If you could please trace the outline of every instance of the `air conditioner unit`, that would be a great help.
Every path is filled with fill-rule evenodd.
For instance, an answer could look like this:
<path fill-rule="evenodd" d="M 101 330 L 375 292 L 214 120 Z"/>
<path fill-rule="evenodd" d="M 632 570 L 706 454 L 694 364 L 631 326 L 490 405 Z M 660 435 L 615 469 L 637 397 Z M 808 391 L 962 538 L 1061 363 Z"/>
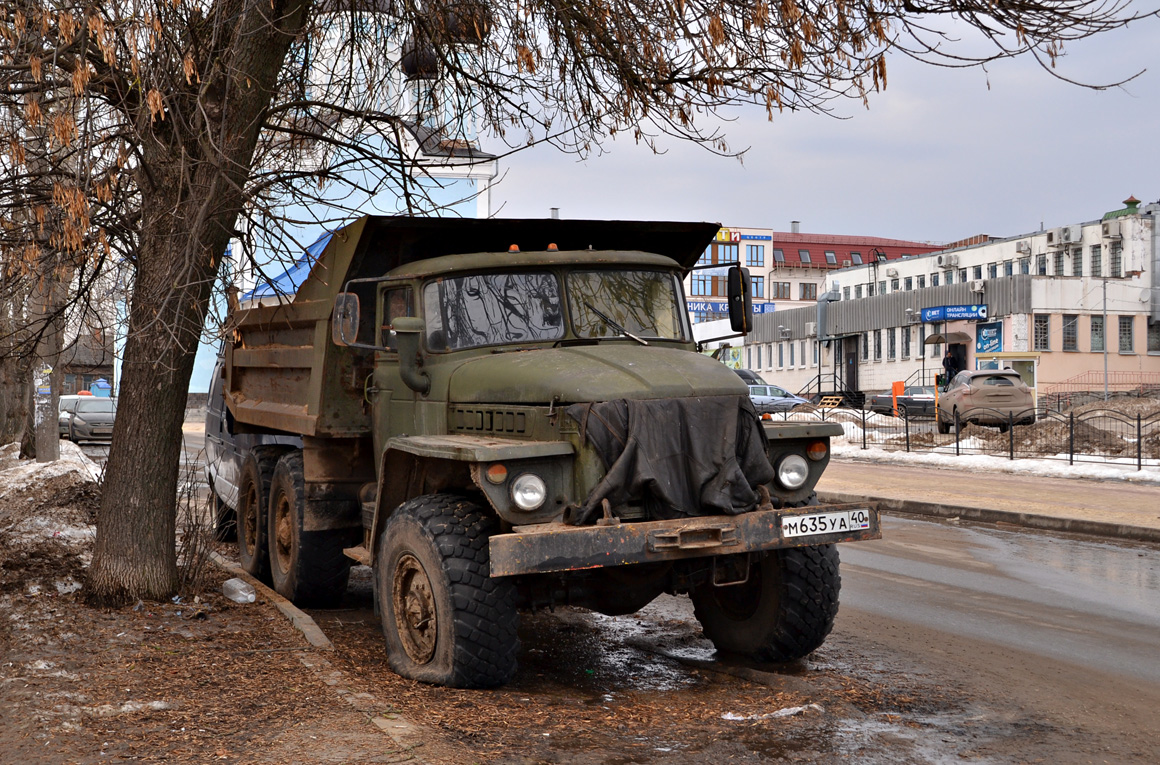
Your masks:
<path fill-rule="evenodd" d="M 1102 223 L 1101 233 L 1104 238 L 1120 238 L 1120 220 L 1110 220 Z"/>
<path fill-rule="evenodd" d="M 805 322 L 805 334 L 808 338 L 816 335 L 816 322 Z"/>
<path fill-rule="evenodd" d="M 1049 249 L 1057 249 L 1062 247 L 1062 229 L 1051 229 L 1046 232 L 1046 244 Z"/>
<path fill-rule="evenodd" d="M 971 291 L 981 293 L 985 291 L 985 280 L 972 280 L 970 284 Z"/>
<path fill-rule="evenodd" d="M 1027 255 L 1031 254 L 1031 247 L 1029 242 L 1025 241 L 1021 241 L 1016 244 L 1016 252 L 1020 254 Z"/>
<path fill-rule="evenodd" d="M 844 268 L 852 266 L 852 260 L 848 259 L 843 259 L 840 265 Z"/>
<path fill-rule="evenodd" d="M 945 268 L 957 265 L 958 261 L 958 256 L 955 254 L 941 254 L 936 257 L 937 266 L 941 268 Z"/>
<path fill-rule="evenodd" d="M 886 268 L 886 275 L 889 277 L 898 277 L 898 270 L 895 268 Z"/>
<path fill-rule="evenodd" d="M 1067 244 L 1078 243 L 1082 240 L 1082 227 L 1078 225 L 1074 225 L 1061 228 L 1060 233 L 1061 243 Z"/>

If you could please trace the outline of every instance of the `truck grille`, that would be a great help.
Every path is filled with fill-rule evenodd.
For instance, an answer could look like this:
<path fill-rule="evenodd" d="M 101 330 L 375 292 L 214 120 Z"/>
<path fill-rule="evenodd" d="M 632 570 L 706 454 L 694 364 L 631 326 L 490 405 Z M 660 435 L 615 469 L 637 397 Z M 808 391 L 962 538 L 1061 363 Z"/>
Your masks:
<path fill-rule="evenodd" d="M 451 423 L 454 430 L 465 432 L 479 432 L 521 434 L 526 433 L 527 427 L 526 412 L 500 409 L 453 408 L 451 414 Z"/>

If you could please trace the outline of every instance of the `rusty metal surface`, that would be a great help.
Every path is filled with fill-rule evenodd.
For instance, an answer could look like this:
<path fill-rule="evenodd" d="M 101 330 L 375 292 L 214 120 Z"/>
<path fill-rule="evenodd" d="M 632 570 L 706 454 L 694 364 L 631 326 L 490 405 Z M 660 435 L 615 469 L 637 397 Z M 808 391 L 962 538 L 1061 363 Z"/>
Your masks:
<path fill-rule="evenodd" d="M 465 435 L 398 436 L 389 440 L 387 450 L 396 450 L 422 457 L 447 459 L 466 462 L 487 462 L 503 460 L 572 455 L 574 451 L 572 444 L 566 441 L 535 441 L 487 436 Z"/>
<path fill-rule="evenodd" d="M 766 439 L 771 441 L 775 440 L 798 439 L 840 436 L 845 434 L 841 424 L 836 422 L 829 422 L 805 421 L 801 422 L 789 420 L 783 421 L 766 421 L 762 420 L 762 426 Z"/>
<path fill-rule="evenodd" d="M 492 577 L 568 571 L 802 546 L 881 538 L 879 513 L 874 503 L 849 503 L 784 510 L 757 511 L 736 516 L 716 516 L 600 526 L 571 527 L 560 524 L 520 527 L 512 533 L 496 535 L 490 538 L 491 572 Z M 865 509 L 869 515 L 869 529 L 850 532 L 807 535 L 785 538 L 781 532 L 781 518 Z"/>

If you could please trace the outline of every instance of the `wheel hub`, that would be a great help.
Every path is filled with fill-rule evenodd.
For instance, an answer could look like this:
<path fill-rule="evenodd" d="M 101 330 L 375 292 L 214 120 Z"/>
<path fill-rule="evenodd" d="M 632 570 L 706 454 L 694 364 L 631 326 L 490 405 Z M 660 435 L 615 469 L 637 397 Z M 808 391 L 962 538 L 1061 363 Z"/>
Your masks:
<path fill-rule="evenodd" d="M 290 519 L 290 506 L 285 496 L 281 497 L 275 512 L 275 543 L 274 547 L 282 572 L 287 570 L 292 548 L 292 531 Z"/>
<path fill-rule="evenodd" d="M 395 567 L 392 589 L 392 600 L 397 632 L 404 649 L 411 660 L 421 665 L 430 662 L 434 655 L 437 632 L 437 626 L 435 602 L 430 582 L 420 562 L 411 554 L 404 554 Z"/>

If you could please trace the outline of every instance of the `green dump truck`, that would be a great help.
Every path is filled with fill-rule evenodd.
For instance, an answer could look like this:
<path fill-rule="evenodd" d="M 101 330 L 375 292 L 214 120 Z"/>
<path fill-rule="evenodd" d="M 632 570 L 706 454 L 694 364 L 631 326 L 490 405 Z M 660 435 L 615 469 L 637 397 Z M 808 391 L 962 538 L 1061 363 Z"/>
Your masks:
<path fill-rule="evenodd" d="M 759 421 L 739 375 L 696 350 L 681 284 L 719 228 L 715 224 L 544 220 L 453 220 L 365 217 L 337 231 L 290 302 L 236 310 L 224 352 L 221 383 L 231 431 L 242 448 L 236 508 L 241 565 L 297 604 L 324 607 L 342 600 L 354 562 L 373 567 L 376 601 L 392 669 L 411 679 L 463 687 L 499 686 L 516 671 L 518 611 L 568 603 L 612 615 L 635 612 L 663 593 L 690 595 L 705 634 L 719 650 L 770 661 L 795 660 L 820 646 L 837 613 L 840 580 L 835 543 L 879 538 L 879 515 L 872 504 L 818 506 L 814 488 L 829 460 L 829 438 L 842 432 L 834 423 Z M 740 291 L 730 304 L 738 328 L 752 320 Z M 744 288 L 739 268 L 729 278 Z"/>

